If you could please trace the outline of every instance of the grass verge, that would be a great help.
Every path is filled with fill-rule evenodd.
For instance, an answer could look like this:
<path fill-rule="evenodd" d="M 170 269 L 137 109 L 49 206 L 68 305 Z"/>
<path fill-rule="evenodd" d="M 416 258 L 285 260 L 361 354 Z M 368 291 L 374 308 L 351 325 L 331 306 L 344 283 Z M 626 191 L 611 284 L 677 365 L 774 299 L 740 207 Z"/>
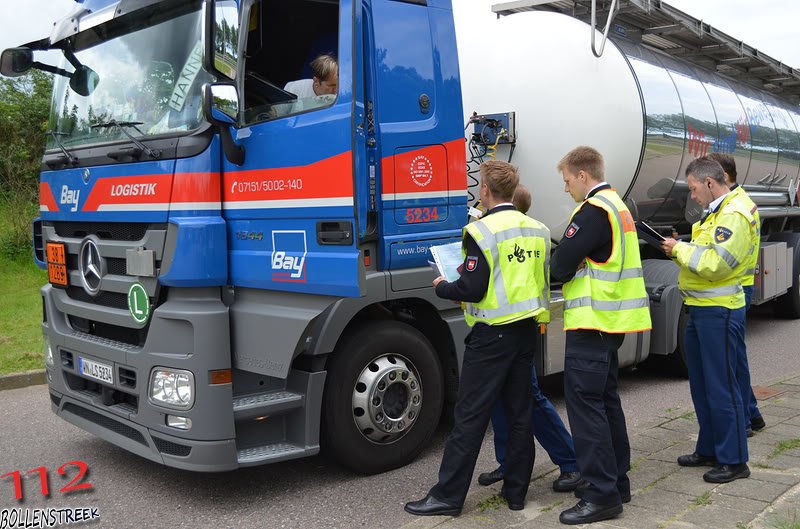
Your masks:
<path fill-rule="evenodd" d="M 42 368 L 44 365 L 41 326 L 42 311 L 39 290 L 46 281 L 46 273 L 33 264 L 32 258 L 13 258 L 0 254 L 0 290 L 2 297 L 0 304 L 0 375 Z"/>

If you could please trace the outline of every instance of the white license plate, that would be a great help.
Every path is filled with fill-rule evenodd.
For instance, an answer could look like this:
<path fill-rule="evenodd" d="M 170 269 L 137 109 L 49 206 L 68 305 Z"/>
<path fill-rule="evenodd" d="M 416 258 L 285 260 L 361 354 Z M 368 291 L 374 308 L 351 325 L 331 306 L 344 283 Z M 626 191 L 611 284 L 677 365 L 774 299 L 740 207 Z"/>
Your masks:
<path fill-rule="evenodd" d="M 113 371 L 111 366 L 98 362 L 79 357 L 79 365 L 80 371 L 83 375 L 108 384 L 113 385 L 114 383 Z"/>

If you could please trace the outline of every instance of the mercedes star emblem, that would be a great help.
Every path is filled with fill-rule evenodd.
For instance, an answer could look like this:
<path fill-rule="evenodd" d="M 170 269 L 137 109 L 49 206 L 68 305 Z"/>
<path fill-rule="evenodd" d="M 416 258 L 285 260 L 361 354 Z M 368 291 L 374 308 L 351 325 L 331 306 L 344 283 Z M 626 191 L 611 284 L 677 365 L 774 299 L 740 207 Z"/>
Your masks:
<path fill-rule="evenodd" d="M 104 262 L 101 256 L 97 245 L 95 241 L 91 239 L 86 239 L 82 244 L 79 255 L 79 270 L 84 290 L 93 297 L 99 293 L 102 279 L 105 272 L 104 267 Z"/>

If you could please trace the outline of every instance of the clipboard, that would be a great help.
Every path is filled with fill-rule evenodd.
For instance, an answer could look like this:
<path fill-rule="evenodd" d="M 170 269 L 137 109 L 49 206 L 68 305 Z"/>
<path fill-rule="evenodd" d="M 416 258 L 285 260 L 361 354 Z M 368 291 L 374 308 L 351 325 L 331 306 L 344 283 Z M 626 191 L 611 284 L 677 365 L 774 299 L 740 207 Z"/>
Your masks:
<path fill-rule="evenodd" d="M 448 282 L 453 282 L 458 280 L 460 276 L 460 268 L 463 262 L 463 258 L 461 252 L 462 242 L 460 241 L 448 244 L 431 246 L 429 249 L 435 261 L 428 261 L 434 271 L 438 275 L 444 276 Z"/>
<path fill-rule="evenodd" d="M 649 244 L 661 250 L 662 248 L 662 244 L 665 240 L 665 237 L 660 234 L 649 225 L 642 221 L 637 221 L 635 224 L 639 236 Z"/>

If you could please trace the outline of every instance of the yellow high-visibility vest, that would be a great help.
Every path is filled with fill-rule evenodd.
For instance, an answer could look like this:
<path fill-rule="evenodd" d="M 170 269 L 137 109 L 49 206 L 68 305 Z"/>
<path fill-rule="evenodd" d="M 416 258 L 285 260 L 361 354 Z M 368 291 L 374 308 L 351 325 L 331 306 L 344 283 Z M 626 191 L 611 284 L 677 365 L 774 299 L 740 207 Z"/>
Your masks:
<path fill-rule="evenodd" d="M 577 207 L 573 213 L 573 217 L 586 202 L 606 211 L 612 228 L 612 250 L 607 262 L 601 263 L 586 258 L 584 267 L 577 271 L 574 277 L 563 285 L 564 305 L 564 330 L 591 329 L 612 333 L 626 333 L 648 330 L 652 327 L 649 309 L 649 299 L 646 292 L 639 249 L 637 232 L 630 212 L 624 203 L 613 189 L 603 189 Z"/>
<path fill-rule="evenodd" d="M 732 200 L 733 194 L 729 193 L 717 209 L 703 221 L 695 223 L 692 228 L 692 239 L 691 243 L 679 242 L 673 247 L 673 256 L 680 266 L 678 285 L 686 305 L 695 306 L 721 306 L 731 309 L 741 308 L 745 305 L 745 301 L 741 280 L 754 252 L 754 246 L 751 240 L 751 229 L 754 218 L 749 209 L 739 200 Z"/>
<path fill-rule="evenodd" d="M 465 226 L 463 232 L 465 237 L 467 233 L 476 241 L 490 268 L 488 288 L 484 298 L 476 303 L 465 303 L 465 320 L 471 327 L 478 321 L 491 325 L 505 324 L 534 316 L 541 323 L 549 322 L 549 281 L 550 235 L 548 228 L 539 222 L 515 210 L 503 210 L 495 212 Z"/>
<path fill-rule="evenodd" d="M 754 283 L 754 276 L 756 269 L 760 244 L 760 231 L 761 227 L 760 218 L 757 205 L 752 200 L 742 186 L 737 186 L 731 193 L 731 200 L 741 202 L 742 208 L 749 210 L 753 217 L 751 224 L 750 238 L 754 248 L 753 252 L 746 262 L 746 268 L 744 271 L 744 275 L 741 279 L 742 286 L 752 286 Z"/>

